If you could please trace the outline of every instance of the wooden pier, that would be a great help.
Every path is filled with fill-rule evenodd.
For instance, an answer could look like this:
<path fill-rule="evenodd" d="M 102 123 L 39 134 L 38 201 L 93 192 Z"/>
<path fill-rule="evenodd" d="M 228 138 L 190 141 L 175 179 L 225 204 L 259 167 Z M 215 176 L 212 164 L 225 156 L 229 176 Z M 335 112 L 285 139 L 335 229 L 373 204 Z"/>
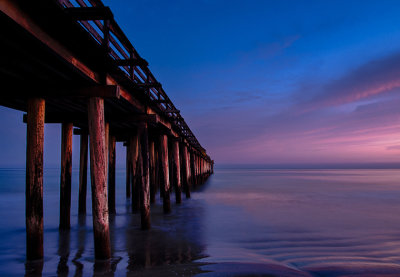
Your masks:
<path fill-rule="evenodd" d="M 170 193 L 173 188 L 177 204 L 182 202 L 182 190 L 189 199 L 191 188 L 203 182 L 213 171 L 213 163 L 184 120 L 148 67 L 148 63 L 137 52 L 114 19 L 113 13 L 98 0 L 46 0 L 36 1 L 14 0 L 0 0 L 0 41 L 2 46 L 0 61 L 0 78 L 2 85 L 0 96 L 0 105 L 26 112 L 23 119 L 27 126 L 26 181 L 26 216 L 27 260 L 43 259 L 43 163 L 44 125 L 55 123 L 62 125 L 60 192 L 60 208 L 59 229 L 64 230 L 70 227 L 72 149 L 72 135 L 80 135 L 79 196 L 79 215 L 85 215 L 86 206 L 88 158 L 90 158 L 90 171 L 95 259 L 109 259 L 111 255 L 109 225 L 109 213 L 115 213 L 116 142 L 122 142 L 126 147 L 126 157 L 119 158 L 126 161 L 126 197 L 131 198 L 132 212 L 140 213 L 142 230 L 151 228 L 151 205 L 155 200 L 156 190 L 160 190 L 165 214 L 171 212 Z"/>

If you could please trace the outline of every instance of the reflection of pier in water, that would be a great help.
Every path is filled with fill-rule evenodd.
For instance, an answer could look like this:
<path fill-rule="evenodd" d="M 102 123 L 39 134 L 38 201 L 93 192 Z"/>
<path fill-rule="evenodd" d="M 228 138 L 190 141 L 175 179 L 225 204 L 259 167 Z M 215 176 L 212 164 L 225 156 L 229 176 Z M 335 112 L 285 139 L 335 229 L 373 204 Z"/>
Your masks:
<path fill-rule="evenodd" d="M 197 273 L 202 272 L 198 265 L 192 262 L 205 257 L 205 247 L 202 234 L 202 218 L 203 214 L 201 206 L 192 205 L 190 208 L 178 211 L 172 217 L 163 217 L 162 214 L 158 214 L 155 219 L 156 223 L 159 227 L 155 227 L 148 232 L 143 232 L 129 224 L 130 228 L 125 230 L 126 244 L 126 250 L 129 256 L 128 267 L 128 272 L 133 272 L 145 269 L 164 268 L 172 271 L 179 270 L 179 265 L 192 263 L 194 267 L 191 267 L 192 273 Z M 167 266 L 173 265 L 172 268 Z"/>
<path fill-rule="evenodd" d="M 184 205 L 171 215 L 164 216 L 161 206 L 157 206 L 152 215 L 153 229 L 146 231 L 140 230 L 140 222 L 134 214 L 125 212 L 114 216 L 110 222 L 111 246 L 113 258 L 108 260 L 94 260 L 88 248 L 88 243 L 90 227 L 86 225 L 85 218 L 78 215 L 78 228 L 60 231 L 58 235 L 57 260 L 57 276 L 84 276 L 88 274 L 96 276 L 114 276 L 115 271 L 119 275 L 124 271 L 129 276 L 142 273 L 149 276 L 164 276 L 169 274 L 188 275 L 204 272 L 200 267 L 204 264 L 196 261 L 206 256 L 203 235 L 203 216 L 202 203 L 193 202 L 188 205 Z M 43 260 L 26 263 L 26 276 L 40 276 L 43 269 Z"/>
<path fill-rule="evenodd" d="M 61 159 L 59 236 L 59 248 L 60 262 L 58 268 L 59 276 L 70 270 L 66 261 L 71 257 L 69 250 L 71 202 L 72 134 L 80 135 L 79 213 L 85 215 L 86 208 L 88 149 L 90 154 L 94 252 L 95 259 L 106 260 L 111 258 L 109 214 L 115 214 L 116 184 L 115 180 L 116 142 L 122 142 L 126 147 L 126 197 L 132 199 L 131 212 L 140 212 L 141 229 L 151 229 L 150 203 L 154 203 L 157 189 L 161 191 L 164 213 L 171 213 L 170 194 L 174 188 L 176 203 L 181 203 L 181 191 L 189 198 L 191 187 L 204 181 L 213 171 L 213 162 L 192 132 L 181 115 L 148 67 L 148 63 L 140 56 L 114 19 L 112 11 L 99 0 L 45 0 L 39 1 L 5 0 L 0 2 L 0 41 L 3 48 L 0 52 L 0 78 L 3 88 L 0 94 L 0 105 L 26 112 L 23 119 L 27 125 L 26 188 L 26 251 L 28 261 L 43 259 L 43 163 L 44 125 L 48 123 L 60 123 L 62 128 Z M 168 247 L 163 251 L 167 258 L 161 259 L 151 251 L 154 240 L 151 233 L 142 239 L 151 246 L 141 245 L 141 251 L 148 251 L 148 256 L 141 257 L 137 249 L 130 249 L 139 257 L 133 263 L 143 258 L 142 264 L 152 264 L 158 260 L 179 260 L 186 256 L 182 253 L 194 251 L 178 247 L 179 253 Z M 26 263 L 27 272 L 42 271 L 40 263 Z M 77 253 L 73 259 L 78 268 L 81 253 Z M 96 264 L 95 268 L 101 268 L 104 264 Z"/>

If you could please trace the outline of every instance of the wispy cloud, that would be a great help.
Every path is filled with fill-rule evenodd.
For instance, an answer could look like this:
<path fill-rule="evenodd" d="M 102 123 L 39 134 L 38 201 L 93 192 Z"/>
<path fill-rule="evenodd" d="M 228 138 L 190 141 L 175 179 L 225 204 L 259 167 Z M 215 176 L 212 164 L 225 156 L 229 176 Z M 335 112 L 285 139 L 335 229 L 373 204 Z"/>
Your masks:
<path fill-rule="evenodd" d="M 393 150 L 400 151 L 400 145 L 391 145 L 393 146 L 389 146 L 385 149 L 389 150 Z"/>
<path fill-rule="evenodd" d="M 388 162 L 399 161 L 397 148 L 400 143 L 400 93 L 398 89 L 400 85 L 400 55 L 394 55 L 364 65 L 335 81 L 331 81 L 317 91 L 312 99 L 306 103 L 300 98 L 290 106 L 279 110 L 272 114 L 268 111 L 273 104 L 256 99 L 250 106 L 242 106 L 238 105 L 233 109 L 215 112 L 202 118 L 201 133 L 205 135 L 201 139 L 205 141 L 217 160 L 221 158 L 223 162 L 228 162 L 240 157 L 243 162 L 265 162 L 269 163 L 294 162 L 336 162 L 340 161 L 353 162 L 377 161 Z M 306 106 L 315 108 L 305 110 Z"/>
<path fill-rule="evenodd" d="M 322 88 L 323 91 L 315 96 L 306 106 L 310 109 L 315 109 L 324 108 L 330 106 L 336 106 L 371 98 L 377 95 L 387 93 L 400 87 L 400 52 L 383 58 L 371 61 L 361 66 L 339 79 L 331 81 Z"/>

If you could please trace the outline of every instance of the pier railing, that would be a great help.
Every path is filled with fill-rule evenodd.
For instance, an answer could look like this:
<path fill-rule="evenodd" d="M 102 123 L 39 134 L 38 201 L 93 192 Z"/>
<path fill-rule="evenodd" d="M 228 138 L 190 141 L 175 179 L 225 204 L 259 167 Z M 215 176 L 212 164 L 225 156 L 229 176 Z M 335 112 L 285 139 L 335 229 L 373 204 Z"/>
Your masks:
<path fill-rule="evenodd" d="M 156 110 L 168 118 L 180 135 L 188 141 L 191 146 L 208 158 L 205 150 L 200 144 L 195 136 L 188 126 L 178 109 L 174 105 L 160 84 L 156 79 L 148 67 L 148 62 L 140 56 L 113 17 L 112 11 L 99 0 L 57 0 L 69 15 L 80 23 L 80 24 L 100 46 L 104 47 L 105 53 L 111 60 L 111 65 L 120 69 L 121 73 L 143 92 L 143 95 Z"/>

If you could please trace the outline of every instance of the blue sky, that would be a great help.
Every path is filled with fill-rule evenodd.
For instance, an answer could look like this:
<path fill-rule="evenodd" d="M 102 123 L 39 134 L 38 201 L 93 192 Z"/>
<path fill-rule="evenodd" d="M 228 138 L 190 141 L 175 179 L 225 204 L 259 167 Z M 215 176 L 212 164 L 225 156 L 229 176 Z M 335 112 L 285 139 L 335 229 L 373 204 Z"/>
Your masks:
<path fill-rule="evenodd" d="M 137 50 L 149 63 L 151 69 L 211 157 L 220 163 L 265 163 L 400 162 L 400 32 L 399 1 L 174 1 L 135 1 L 109 0 L 103 2 L 110 6 L 117 21 Z M 25 144 L 25 128 L 19 115 L 3 109 L 1 125 L 5 133 L 3 140 L 13 149 Z M 50 126 L 46 128 L 49 163 L 58 163 L 59 140 L 59 126 Z M 24 150 L 5 150 L 0 164 L 8 164 L 12 155 L 16 163 L 25 162 Z M 18 138 L 8 138 L 11 128 Z M 74 154 L 79 147 L 78 141 L 74 140 Z"/>

